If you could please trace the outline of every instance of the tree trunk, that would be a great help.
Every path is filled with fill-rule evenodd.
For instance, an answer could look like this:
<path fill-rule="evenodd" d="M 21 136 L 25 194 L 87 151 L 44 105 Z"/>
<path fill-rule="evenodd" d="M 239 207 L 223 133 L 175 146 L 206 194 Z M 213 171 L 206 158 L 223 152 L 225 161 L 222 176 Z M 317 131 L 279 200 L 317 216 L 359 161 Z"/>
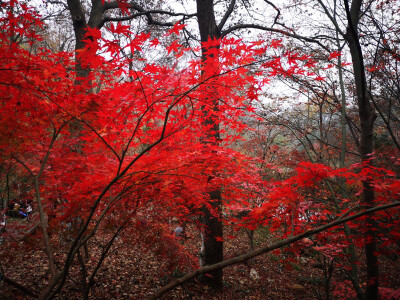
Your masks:
<path fill-rule="evenodd" d="M 373 128 L 376 117 L 376 113 L 371 105 L 368 94 L 363 55 L 359 39 L 357 28 L 362 4 L 362 0 L 353 0 L 350 10 L 348 0 L 344 0 L 347 16 L 348 26 L 346 36 L 345 36 L 348 43 L 352 59 L 359 111 L 361 130 L 360 149 L 362 161 L 367 167 L 372 164 L 372 155 L 374 150 L 373 145 Z M 365 235 L 364 239 L 367 268 L 367 286 L 365 295 L 367 300 L 378 299 L 379 276 L 376 238 L 374 230 L 376 227 L 376 222 L 373 215 L 366 216 L 365 227 Z M 375 198 L 374 189 L 371 181 L 367 179 L 363 183 L 363 188 L 362 201 L 364 205 L 373 206 Z"/>
<path fill-rule="evenodd" d="M 221 218 L 222 208 L 221 191 L 219 189 L 209 192 L 210 202 L 213 212 L 206 207 L 204 209 L 203 225 L 205 226 L 204 239 L 204 248 L 203 259 L 204 265 L 212 265 L 223 261 L 223 244 L 222 239 L 217 240 L 217 236 L 222 238 L 223 234 L 222 222 Z M 216 23 L 213 5 L 213 0 L 197 0 L 197 12 L 198 24 L 201 38 L 201 42 L 205 42 L 211 39 L 219 39 L 221 34 Z M 205 125 L 212 125 L 211 130 L 206 133 L 206 141 L 212 139 L 215 146 L 219 140 L 219 122 L 217 118 L 211 114 L 205 116 Z M 206 274 L 204 278 L 204 282 L 211 287 L 218 289 L 222 289 L 222 279 L 223 273 L 222 269 L 217 269 Z M 209 99 L 212 104 L 214 111 L 218 111 L 218 98 L 213 99 Z M 203 64 L 207 64 L 207 50 L 203 46 L 202 53 Z"/>
<path fill-rule="evenodd" d="M 85 46 L 84 39 L 88 25 L 87 24 L 84 11 L 82 6 L 80 0 L 68 0 L 67 2 L 73 24 L 74 31 L 75 37 L 75 51 L 82 50 Z M 83 67 L 79 58 L 79 55 L 75 54 L 76 63 L 76 67 L 77 77 L 83 78 L 87 77 L 89 73 L 88 69 Z"/>
<path fill-rule="evenodd" d="M 345 168 L 346 152 L 346 142 L 347 138 L 346 121 L 346 97 L 343 77 L 342 60 L 340 55 L 338 61 L 337 67 L 339 72 L 339 81 L 341 92 L 341 145 L 340 164 L 339 168 Z M 351 270 L 349 272 L 349 276 L 355 290 L 357 294 L 358 300 L 364 300 L 365 296 L 363 291 L 359 283 L 359 277 L 358 273 L 357 260 L 354 244 L 349 236 L 351 235 L 349 226 L 347 224 L 343 224 L 344 232 L 349 245 L 347 249 L 350 263 Z M 341 180 L 340 184 L 342 191 L 342 195 L 343 199 L 348 198 L 348 193 L 347 188 L 345 184 L 345 180 Z M 341 51 L 338 33 L 336 30 L 336 34 L 337 52 Z M 335 203 L 338 210 L 337 200 Z"/>

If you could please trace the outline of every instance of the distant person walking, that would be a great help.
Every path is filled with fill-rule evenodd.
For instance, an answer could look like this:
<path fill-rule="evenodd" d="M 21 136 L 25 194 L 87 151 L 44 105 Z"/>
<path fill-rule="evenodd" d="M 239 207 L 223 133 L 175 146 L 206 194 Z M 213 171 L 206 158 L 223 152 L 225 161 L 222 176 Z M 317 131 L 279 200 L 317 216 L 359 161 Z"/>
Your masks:
<path fill-rule="evenodd" d="M 184 227 L 178 226 L 174 231 L 175 237 L 180 237 L 182 234 L 184 229 L 182 228 Z"/>

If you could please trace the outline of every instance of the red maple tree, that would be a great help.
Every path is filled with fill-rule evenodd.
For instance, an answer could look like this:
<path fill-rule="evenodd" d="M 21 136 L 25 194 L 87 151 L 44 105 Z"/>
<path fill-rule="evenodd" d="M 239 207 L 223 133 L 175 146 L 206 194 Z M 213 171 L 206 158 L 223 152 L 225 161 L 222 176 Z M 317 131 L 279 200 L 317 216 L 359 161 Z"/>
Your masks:
<path fill-rule="evenodd" d="M 166 219 L 174 217 L 183 222 L 192 222 L 200 226 L 203 205 L 213 213 L 209 192 L 220 188 L 228 223 L 232 221 L 230 211 L 250 210 L 242 225 L 252 230 L 262 225 L 284 238 L 298 234 L 330 220 L 333 211 L 327 204 L 313 205 L 308 192 L 310 188 L 318 188 L 324 180 L 339 176 L 361 189 L 359 182 L 367 177 L 372 179 L 379 194 L 375 203 L 383 204 L 398 195 L 400 186 L 393 173 L 385 169 L 357 165 L 350 169 L 337 169 L 305 162 L 299 164 L 292 176 L 283 181 L 265 180 L 260 172 L 257 159 L 243 154 L 232 147 L 246 130 L 251 130 L 246 119 L 257 119 L 253 104 L 273 76 L 301 76 L 314 66 L 307 57 L 293 52 L 283 51 L 280 41 L 260 41 L 248 44 L 236 39 L 210 40 L 202 45 L 207 51 L 207 64 L 196 58 L 180 68 L 141 61 L 142 68 L 135 70 L 127 68 L 135 59 L 119 56 L 124 47 L 139 52 L 145 44 L 156 46 L 159 42 L 146 33 L 134 35 L 128 27 L 118 24 L 109 28 L 112 33 L 133 37 L 125 47 L 109 39 L 96 29 L 88 29 L 85 49 L 79 51 L 79 64 L 90 71 L 87 77 L 78 77 L 73 53 L 54 53 L 34 45 L 40 38 L 35 30 L 42 25 L 37 14 L 25 5 L 13 0 L 1 4 L 3 12 L 0 22 L 0 93 L 1 97 L 0 120 L 0 144 L 2 164 L 16 166 L 20 177 L 25 179 L 40 219 L 41 237 L 48 259 L 50 278 L 39 298 L 49 299 L 62 289 L 76 256 L 84 273 L 83 294 L 87 296 L 97 273 L 115 239 L 122 230 L 131 230 L 139 235 L 138 228 L 157 227 L 165 238 L 158 249 L 165 254 L 162 244 L 172 243 L 163 227 Z M 101 231 L 112 232 L 92 267 L 81 258 L 88 242 Z M 64 224 L 72 224 L 71 241 L 66 248 L 66 257 L 54 257 L 54 249 L 60 242 L 53 233 L 62 232 Z M 186 49 L 175 40 L 163 51 L 173 59 L 179 59 Z M 345 242 L 343 237 L 334 231 L 325 232 L 326 244 L 332 249 Z M 216 143 L 213 135 L 206 134 L 214 124 L 206 123 L 207 118 L 219 119 L 221 139 Z M 183 25 L 177 24 L 167 34 L 178 34 Z M 392 232 L 398 222 L 396 218 L 387 229 Z M 343 209 L 353 209 L 342 199 Z M 316 80 L 323 80 L 310 71 L 310 76 Z M 218 110 L 214 104 L 215 94 L 219 100 Z M 280 231 L 289 224 L 290 230 Z M 155 239 L 147 237 L 150 245 Z M 386 217 L 377 213 L 376 218 Z M 100 50 L 106 55 L 97 55 Z"/>

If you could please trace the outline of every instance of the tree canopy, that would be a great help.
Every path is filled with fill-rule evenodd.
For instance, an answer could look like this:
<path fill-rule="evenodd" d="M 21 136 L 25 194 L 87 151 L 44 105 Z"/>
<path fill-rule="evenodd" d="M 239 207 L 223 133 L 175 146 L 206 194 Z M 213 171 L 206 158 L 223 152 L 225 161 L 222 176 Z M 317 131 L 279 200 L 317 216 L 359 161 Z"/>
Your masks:
<path fill-rule="evenodd" d="M 128 248 L 138 245 L 164 263 L 168 272 L 179 270 L 183 275 L 163 287 L 159 285 L 144 296 L 157 297 L 199 275 L 202 283 L 220 291 L 223 287 L 223 268 L 278 249 L 285 260 L 310 251 L 325 262 L 325 298 L 351 296 L 361 299 L 397 296 L 400 286 L 388 280 L 387 272 L 379 268 L 379 261 L 399 260 L 399 132 L 398 19 L 383 20 L 399 7 L 378 1 L 311 1 L 311 7 L 301 1 L 286 1 L 280 4 L 269 1 L 215 2 L 211 0 L 182 1 L 177 5 L 169 1 L 49 1 L 43 6 L 12 0 L 1 2 L 0 19 L 0 158 L 0 212 L 2 217 L 0 247 L 0 281 L 32 297 L 47 299 L 67 297 L 71 285 L 77 286 L 77 298 L 95 298 L 96 283 L 101 281 L 105 265 L 121 242 Z M 33 282 L 26 282 L 9 255 L 11 250 L 24 258 L 39 254 L 45 266 Z M 229 258 L 223 253 L 225 241 L 233 242 L 236 238 L 226 232 L 245 229 L 251 241 L 249 252 Z M 262 245 L 253 242 L 266 229 L 270 239 Z M 199 234 L 192 240 L 178 239 L 187 232 Z M 332 277 L 347 279 L 343 284 L 331 285 Z M 180 235 L 174 235 L 174 227 L 180 225 Z M 126 265 L 126 275 L 133 270 Z"/>

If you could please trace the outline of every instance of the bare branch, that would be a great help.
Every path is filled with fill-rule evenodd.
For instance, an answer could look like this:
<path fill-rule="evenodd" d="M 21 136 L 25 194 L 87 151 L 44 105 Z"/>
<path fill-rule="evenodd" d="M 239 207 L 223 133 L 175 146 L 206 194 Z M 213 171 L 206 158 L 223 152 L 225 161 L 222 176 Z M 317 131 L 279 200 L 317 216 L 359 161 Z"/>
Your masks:
<path fill-rule="evenodd" d="M 108 17 L 104 18 L 101 24 L 102 25 L 107 22 L 112 21 L 123 21 L 130 20 L 137 17 L 142 16 L 147 16 L 148 24 L 152 25 L 165 26 L 172 26 L 175 24 L 171 22 L 164 22 L 158 21 L 153 18 L 152 14 L 159 14 L 171 16 L 181 16 L 185 18 L 190 18 L 196 16 L 196 14 L 192 14 L 178 13 L 162 10 L 147 10 L 133 2 L 128 3 L 128 7 L 139 12 L 134 14 L 123 17 L 114 17 L 116 18 Z M 104 10 L 115 9 L 119 7 L 117 1 L 112 2 L 105 2 L 104 6 Z"/>
<path fill-rule="evenodd" d="M 277 21 L 281 13 L 279 9 L 271 2 L 267 0 L 264 0 L 264 2 L 265 2 L 271 6 L 277 11 L 277 15 L 275 17 L 274 22 L 272 26 L 276 24 L 284 25 L 277 22 Z"/>
<path fill-rule="evenodd" d="M 196 14 L 190 14 L 178 13 L 170 12 L 159 10 L 149 10 L 121 17 L 105 17 L 102 21 L 100 27 L 102 27 L 106 22 L 110 22 L 127 21 L 142 16 L 146 16 L 148 19 L 148 23 L 152 25 L 167 26 L 173 26 L 174 24 L 175 23 L 169 22 L 160 22 L 153 19 L 150 14 L 165 14 L 171 16 L 182 16 L 185 18 L 190 18 L 196 16 Z"/>
<path fill-rule="evenodd" d="M 255 24 L 239 24 L 234 26 L 233 26 L 224 31 L 222 31 L 221 36 L 224 37 L 230 33 L 236 30 L 243 29 L 248 29 L 250 28 L 255 29 L 272 32 L 278 33 L 300 40 L 305 41 L 319 45 L 322 48 L 328 51 L 329 51 L 329 49 L 316 39 L 299 35 L 282 30 L 269 27 L 267 27 Z"/>
<path fill-rule="evenodd" d="M 332 16 L 325 4 L 321 1 L 323 0 L 317 0 L 319 4 L 320 4 L 323 9 L 325 13 L 331 21 L 338 33 L 343 37 L 345 36 L 345 33 L 340 29 L 339 25 L 336 20 L 334 16 Z"/>
<path fill-rule="evenodd" d="M 231 0 L 231 2 L 224 16 L 218 25 L 218 30 L 221 31 L 226 22 L 232 13 L 233 12 L 236 1 L 237 0 Z"/>
<path fill-rule="evenodd" d="M 3 279 L 5 283 L 10 285 L 16 288 L 21 291 L 27 295 L 28 295 L 37 299 L 38 295 L 35 291 L 33 291 L 25 286 L 24 286 L 17 282 L 12 279 L 5 276 L 3 276 Z"/>

